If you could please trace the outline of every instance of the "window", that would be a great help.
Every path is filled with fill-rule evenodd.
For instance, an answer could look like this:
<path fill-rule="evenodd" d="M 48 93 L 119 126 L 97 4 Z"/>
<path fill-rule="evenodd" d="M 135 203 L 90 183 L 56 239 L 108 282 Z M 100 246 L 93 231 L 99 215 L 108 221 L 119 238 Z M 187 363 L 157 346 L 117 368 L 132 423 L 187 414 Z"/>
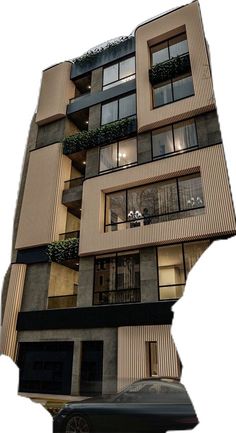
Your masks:
<path fill-rule="evenodd" d="M 107 172 L 116 169 L 120 167 L 129 167 L 132 165 L 137 163 L 137 141 L 135 137 L 130 139 L 121 141 L 121 142 L 111 144 L 100 148 L 100 159 L 99 172 Z"/>
<path fill-rule="evenodd" d="M 151 341 L 146 343 L 148 352 L 147 354 L 149 363 L 149 368 L 148 375 L 149 377 L 153 377 L 158 376 L 158 360 L 157 345 L 157 341 Z"/>
<path fill-rule="evenodd" d="M 204 206 L 204 201 L 201 183 L 200 173 L 190 175 L 136 187 L 112 193 L 106 194 L 105 231 L 113 231 L 144 226 L 159 222 L 172 220 L 202 213 Z"/>
<path fill-rule="evenodd" d="M 131 80 L 135 78 L 135 58 L 134 56 L 127 59 L 121 61 L 110 66 L 104 68 L 103 73 L 103 90 L 113 87 L 127 81 Z"/>
<path fill-rule="evenodd" d="M 202 114 L 193 118 L 157 129 L 152 132 L 152 144 L 153 158 L 155 159 L 176 152 L 181 152 L 185 150 L 217 144 L 221 142 L 221 137 L 219 125 L 216 110 L 211 112 Z"/>
<path fill-rule="evenodd" d="M 154 87 L 153 91 L 154 103 L 154 107 L 159 107 L 178 100 L 194 95 L 194 92 L 192 76 L 189 74 L 187 75 L 179 76 L 179 77 L 160 84 Z"/>
<path fill-rule="evenodd" d="M 104 304 L 119 303 L 136 302 L 140 301 L 140 266 L 139 251 L 134 251 L 132 252 L 120 253 L 108 256 L 99 256 L 95 258 L 94 299 L 94 304 Z"/>
<path fill-rule="evenodd" d="M 158 247 L 157 251 L 158 261 L 158 270 L 159 292 L 160 300 L 173 299 L 177 299 L 181 297 L 183 293 L 187 276 L 189 272 L 202 254 L 210 244 L 210 240 L 206 240 L 202 241 L 198 241 L 181 244 L 177 244 L 166 246 Z"/>
<path fill-rule="evenodd" d="M 153 97 L 154 107 L 159 107 L 167 104 L 193 95 L 194 93 L 193 82 L 192 78 L 191 73 L 186 74 L 181 74 L 177 77 L 169 79 L 168 81 L 161 83 L 153 87 Z M 182 57 L 187 56 L 189 51 L 187 41 L 186 32 L 179 35 L 161 43 L 151 47 L 151 61 L 152 65 L 159 64 L 165 62 L 169 62 L 178 56 Z"/>
<path fill-rule="evenodd" d="M 107 103 L 102 106 L 102 110 L 101 123 L 103 125 L 109 123 L 128 117 L 134 116 L 136 113 L 136 96 L 135 94 L 131 94 L 129 95 L 114 101 Z"/>
<path fill-rule="evenodd" d="M 175 57 L 183 55 L 188 53 L 189 52 L 186 33 L 182 33 L 182 34 L 172 38 L 166 41 L 152 47 L 151 46 L 152 65 L 153 65 L 167 61 Z"/>

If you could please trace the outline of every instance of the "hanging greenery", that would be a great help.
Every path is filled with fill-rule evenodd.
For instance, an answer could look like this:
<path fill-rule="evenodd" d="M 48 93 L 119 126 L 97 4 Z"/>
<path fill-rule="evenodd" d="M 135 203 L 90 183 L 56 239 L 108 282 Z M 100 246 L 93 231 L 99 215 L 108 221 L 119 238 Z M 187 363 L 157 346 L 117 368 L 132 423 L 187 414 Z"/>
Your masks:
<path fill-rule="evenodd" d="M 114 41 L 109 42 L 109 41 L 104 45 L 101 46 L 90 50 L 81 56 L 75 59 L 73 59 L 74 62 L 82 66 L 83 65 L 87 63 L 88 64 L 92 64 L 93 62 L 99 54 L 103 53 L 104 51 L 111 50 L 115 47 L 119 45 L 129 39 L 133 38 L 133 36 L 124 36 L 126 37 L 121 37 Z"/>
<path fill-rule="evenodd" d="M 51 262 L 61 263 L 67 260 L 74 259 L 78 257 L 79 242 L 79 238 L 72 238 L 64 240 L 53 242 L 47 246 L 47 254 Z"/>
<path fill-rule="evenodd" d="M 154 65 L 149 71 L 149 79 L 152 85 L 156 85 L 157 84 L 168 80 L 172 78 L 174 78 L 182 74 L 187 73 L 191 71 L 191 66 L 190 61 L 189 54 L 187 54 L 183 56 L 178 56 L 167 61 L 159 64 Z"/>
<path fill-rule="evenodd" d="M 66 155 L 74 153 L 79 151 L 84 150 L 105 144 L 109 144 L 115 141 L 125 137 L 132 133 L 136 131 L 136 118 L 126 118 L 100 127 L 90 131 L 83 131 L 75 135 L 66 137 L 63 142 L 63 153 Z"/>

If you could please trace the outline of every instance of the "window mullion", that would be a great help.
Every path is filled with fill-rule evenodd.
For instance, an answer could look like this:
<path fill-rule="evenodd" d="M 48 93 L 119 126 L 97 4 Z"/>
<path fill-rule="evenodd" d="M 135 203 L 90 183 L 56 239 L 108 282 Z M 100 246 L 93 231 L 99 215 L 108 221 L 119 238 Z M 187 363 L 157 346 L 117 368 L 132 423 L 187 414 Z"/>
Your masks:
<path fill-rule="evenodd" d="M 180 199 L 179 192 L 179 188 L 178 177 L 176 180 L 177 192 L 178 206 L 178 211 L 180 212 L 181 211 L 180 206 Z"/>

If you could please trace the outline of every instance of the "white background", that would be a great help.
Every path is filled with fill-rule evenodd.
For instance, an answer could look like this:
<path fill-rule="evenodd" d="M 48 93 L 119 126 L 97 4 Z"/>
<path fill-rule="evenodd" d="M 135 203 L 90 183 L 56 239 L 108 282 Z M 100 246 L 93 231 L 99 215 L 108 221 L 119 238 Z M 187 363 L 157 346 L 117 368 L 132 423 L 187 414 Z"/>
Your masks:
<path fill-rule="evenodd" d="M 26 140 L 32 116 L 36 108 L 42 70 L 56 63 L 77 57 L 92 47 L 109 39 L 123 35 L 128 35 L 141 22 L 171 8 L 180 6 L 183 2 L 172 0 L 155 0 L 135 1 L 119 0 L 115 2 L 104 0 L 96 1 L 28 0 L 2 2 L 0 14 L 1 52 L 0 106 L 1 112 L 0 157 L 1 213 L 0 236 L 1 244 L 0 285 L 10 261 L 12 227 Z M 230 390 L 235 388 L 235 357 L 233 351 L 235 343 L 234 331 L 236 327 L 233 321 L 235 294 L 234 274 L 236 241 L 232 239 L 228 241 L 221 241 L 211 247 L 203 256 L 193 271 L 184 297 L 175 307 L 174 335 L 185 367 L 183 378 L 196 407 L 201 423 L 196 430 L 200 432 L 221 431 L 235 431 L 235 425 L 231 425 L 233 404 L 231 408 Z M 206 37 L 210 46 L 214 88 L 227 161 L 233 197 L 236 204 L 235 98 L 235 15 L 231 1 L 200 0 Z M 14 391 L 9 385 L 13 366 L 1 357 L 1 381 L 0 385 L 1 409 L 0 427 L 12 433 L 16 428 L 19 433 L 36 432 L 43 420 L 42 416 L 36 420 L 33 412 L 26 408 L 26 415 L 22 416 L 22 399 L 18 398 L 13 402 Z M 41 430 L 45 433 L 50 431 L 50 424 L 47 417 L 47 425 L 41 426 Z M 34 416 L 34 425 L 29 422 Z M 17 416 L 17 407 L 21 414 Z"/>

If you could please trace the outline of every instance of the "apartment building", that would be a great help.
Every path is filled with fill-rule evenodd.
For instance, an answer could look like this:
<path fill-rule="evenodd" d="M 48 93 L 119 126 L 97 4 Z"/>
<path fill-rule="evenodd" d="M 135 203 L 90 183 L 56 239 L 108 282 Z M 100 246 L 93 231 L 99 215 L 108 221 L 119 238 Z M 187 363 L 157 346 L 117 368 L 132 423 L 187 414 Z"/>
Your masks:
<path fill-rule="evenodd" d="M 85 396 L 114 393 L 136 379 L 152 376 L 180 376 L 181 364 L 171 336 L 172 306 L 183 294 L 188 273 L 201 255 L 214 240 L 236 234 L 236 224 L 214 95 L 208 49 L 205 39 L 198 1 L 189 4 L 158 16 L 138 26 L 133 34 L 106 43 L 75 59 L 52 66 L 43 72 L 37 112 L 33 119 L 28 140 L 15 220 L 12 261 L 3 290 L 3 311 L 2 352 L 12 357 L 20 367 L 19 391 L 31 394 L 53 394 L 69 396 Z"/>

